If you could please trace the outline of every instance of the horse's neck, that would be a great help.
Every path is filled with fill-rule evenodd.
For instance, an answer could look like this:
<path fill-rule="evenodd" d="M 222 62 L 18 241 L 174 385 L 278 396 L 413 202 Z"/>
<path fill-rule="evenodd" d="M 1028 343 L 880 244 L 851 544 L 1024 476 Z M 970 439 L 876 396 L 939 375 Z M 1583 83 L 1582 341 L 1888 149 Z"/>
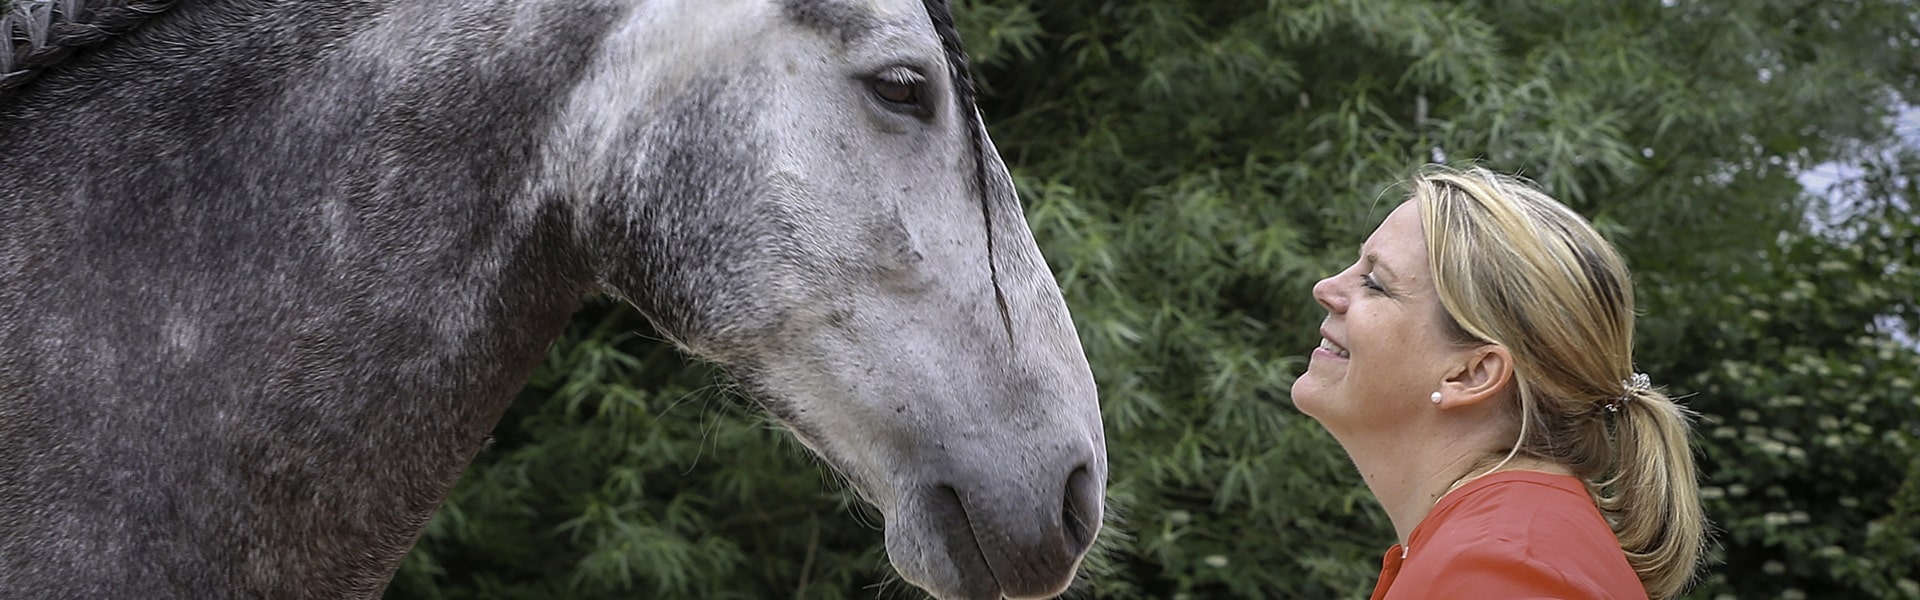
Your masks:
<path fill-rule="evenodd" d="M 234 2 L 195 9 L 253 12 L 178 14 L 36 83 L 31 97 L 0 112 L 0 409 L 23 418 L 0 420 L 0 464 L 23 466 L 0 498 L 3 515 L 38 515 L 0 537 L 0 571 L 39 573 L 49 591 L 108 598 L 169 581 L 266 596 L 353 595 L 383 581 L 574 307 L 590 278 L 569 212 L 548 203 L 512 204 L 528 191 L 554 101 L 584 66 L 599 27 L 589 12 L 543 11 L 534 16 L 580 22 L 506 25 L 511 14 L 397 14 L 367 28 L 331 13 L 361 4 L 325 2 Z M 201 44 L 185 58 L 157 55 L 183 39 Z"/>
<path fill-rule="evenodd" d="M 378 299 L 373 306 L 438 311 L 429 340 L 457 345 L 482 316 L 476 312 L 531 243 L 573 243 L 574 236 L 546 230 L 572 227 L 532 197 L 548 120 L 591 51 L 591 30 L 567 37 L 538 33 L 565 29 L 570 23 L 516 24 L 511 1 L 428 0 L 395 4 L 227 0 L 182 6 L 131 37 L 48 76 L 0 117 L 0 212 L 15 247 L 0 247 L 10 257 L 36 253 L 49 256 L 10 263 L 17 276 L 36 263 L 47 276 L 87 279 L 45 268 L 59 262 L 113 281 L 107 297 L 169 293 L 202 296 L 249 285 L 246 275 L 267 275 L 272 287 L 235 300 L 302 302 L 303 298 L 279 298 L 287 288 L 322 297 L 333 291 Z M 153 45 L 183 51 L 156 54 Z"/>

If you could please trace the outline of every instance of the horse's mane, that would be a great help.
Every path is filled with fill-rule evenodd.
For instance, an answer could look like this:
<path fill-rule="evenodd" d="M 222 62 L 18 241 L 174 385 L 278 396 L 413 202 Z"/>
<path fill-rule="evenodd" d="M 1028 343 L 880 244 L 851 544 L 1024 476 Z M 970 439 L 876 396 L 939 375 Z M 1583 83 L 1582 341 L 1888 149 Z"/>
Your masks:
<path fill-rule="evenodd" d="M 97 44 L 137 28 L 151 17 L 169 8 L 176 0 L 14 0 L 13 7 L 0 17 L 0 98 L 30 81 L 41 71 L 82 48 Z"/>

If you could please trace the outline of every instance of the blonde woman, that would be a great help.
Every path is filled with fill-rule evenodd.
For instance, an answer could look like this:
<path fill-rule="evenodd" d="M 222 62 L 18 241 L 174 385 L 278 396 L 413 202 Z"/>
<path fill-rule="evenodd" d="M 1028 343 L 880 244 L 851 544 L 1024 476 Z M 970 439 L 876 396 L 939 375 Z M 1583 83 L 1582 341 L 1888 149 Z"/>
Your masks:
<path fill-rule="evenodd" d="M 1618 254 L 1583 218 L 1524 182 L 1480 169 L 1460 171 L 1431 167 L 1411 180 L 1411 194 L 1363 244 L 1355 265 L 1316 284 L 1313 296 L 1328 312 L 1307 370 L 1291 388 L 1298 409 L 1320 422 L 1343 446 L 1390 517 L 1400 542 L 1388 550 L 1373 598 L 1673 598 L 1688 587 L 1702 552 L 1705 525 L 1688 438 L 1687 412 L 1632 369 L 1633 296 L 1629 274 Z"/>

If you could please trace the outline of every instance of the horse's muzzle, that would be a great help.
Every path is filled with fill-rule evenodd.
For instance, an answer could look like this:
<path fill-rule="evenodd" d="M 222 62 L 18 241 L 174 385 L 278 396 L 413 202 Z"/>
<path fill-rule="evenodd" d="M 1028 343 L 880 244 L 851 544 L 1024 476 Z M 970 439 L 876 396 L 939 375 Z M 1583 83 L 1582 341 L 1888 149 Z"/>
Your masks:
<path fill-rule="evenodd" d="M 1015 485 L 1013 489 L 997 489 L 990 483 L 945 483 L 924 487 L 911 504 L 920 507 L 919 519 L 908 517 L 903 524 L 921 523 L 934 544 L 917 550 L 930 551 L 940 556 L 912 556 L 914 544 L 901 544 L 889 526 L 889 553 L 907 578 L 943 598 L 994 600 L 1001 598 L 1047 598 L 1063 592 L 1072 582 L 1081 561 L 1091 547 L 1101 527 L 1105 469 L 1081 462 L 1038 494 L 1022 493 L 1028 486 Z M 928 561 L 945 565 L 920 564 L 919 569 L 909 568 L 911 563 Z"/>

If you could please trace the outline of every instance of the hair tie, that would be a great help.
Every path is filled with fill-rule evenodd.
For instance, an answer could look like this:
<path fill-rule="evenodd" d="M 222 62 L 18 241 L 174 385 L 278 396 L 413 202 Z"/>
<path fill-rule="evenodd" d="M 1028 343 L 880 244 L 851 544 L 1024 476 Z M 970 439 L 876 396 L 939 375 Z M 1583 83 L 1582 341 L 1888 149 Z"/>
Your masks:
<path fill-rule="evenodd" d="M 1610 398 L 1605 403 L 1605 409 L 1611 413 L 1616 413 L 1626 404 L 1632 400 L 1635 393 L 1650 391 L 1652 388 L 1649 376 L 1644 373 L 1635 372 L 1629 379 L 1620 381 L 1624 391 L 1622 395 Z"/>

